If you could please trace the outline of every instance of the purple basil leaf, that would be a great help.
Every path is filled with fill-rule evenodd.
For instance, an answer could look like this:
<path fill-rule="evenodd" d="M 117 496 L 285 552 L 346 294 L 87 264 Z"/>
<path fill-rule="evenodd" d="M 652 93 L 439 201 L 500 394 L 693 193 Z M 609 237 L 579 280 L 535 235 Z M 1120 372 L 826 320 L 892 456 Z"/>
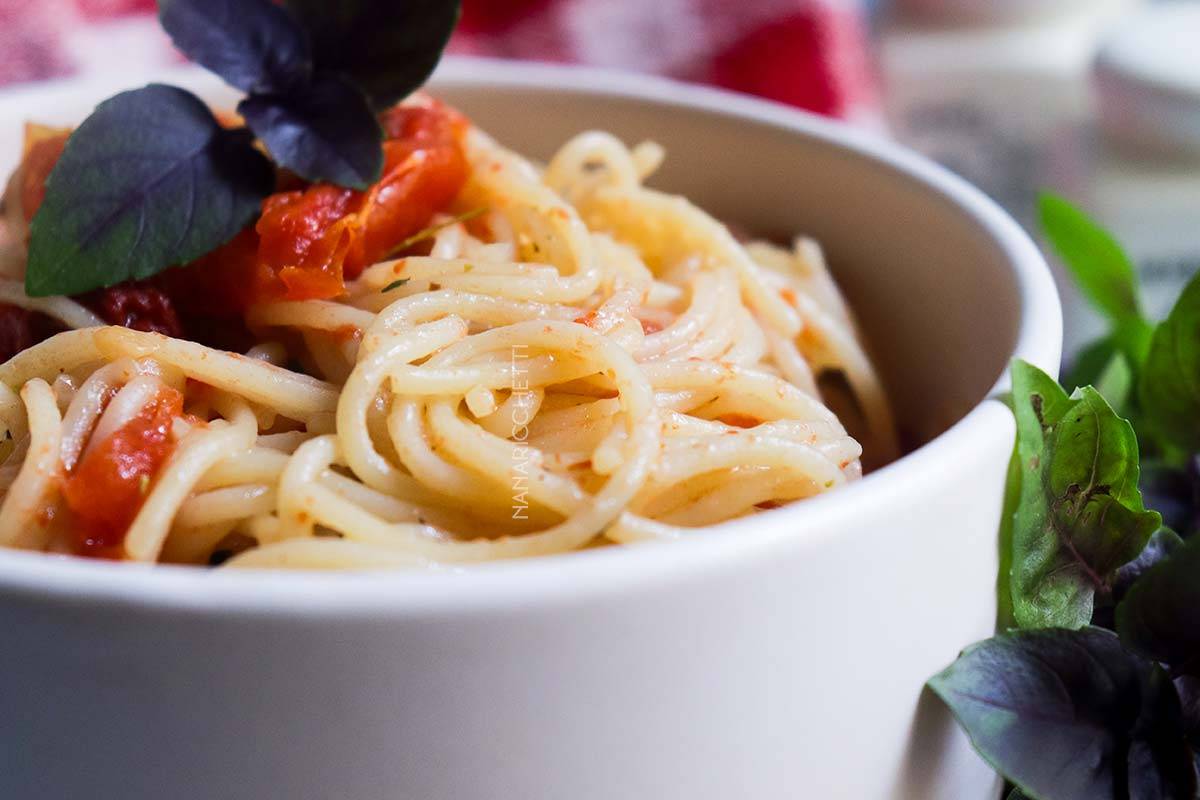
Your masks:
<path fill-rule="evenodd" d="M 235 87 L 251 93 L 284 92 L 304 85 L 312 76 L 311 43 L 307 33 L 290 13 L 270 0 L 159 0 L 160 22 L 178 48 L 190 58 L 218 75 Z"/>
<path fill-rule="evenodd" d="M 1131 800 L 1159 800 L 1178 797 L 1196 797 L 1197 779 L 1194 748 L 1188 740 L 1188 726 L 1177 689 L 1164 671 L 1155 665 L 1150 671 L 1149 682 L 1142 692 L 1143 709 L 1131 741 L 1128 765 L 1128 795 Z"/>
<path fill-rule="evenodd" d="M 1094 627 L 1079 630 L 1043 629 L 1008 633 L 968 648 L 956 662 L 929 682 L 931 689 L 947 704 L 981 755 L 1028 797 L 1040 800 L 1091 800 L 1123 797 L 1170 800 L 1193 800 L 1196 784 L 1192 750 L 1188 744 L 1179 698 L 1170 680 L 1159 666 L 1123 649 L 1115 634 Z"/>
<path fill-rule="evenodd" d="M 301 21 L 312 37 L 317 70 L 337 71 L 353 79 L 369 96 L 376 109 L 385 108 L 404 98 L 423 84 L 435 68 L 458 20 L 461 3 L 456 0 L 285 0 L 285 4 Z"/>
<path fill-rule="evenodd" d="M 1150 658 L 1170 665 L 1175 673 L 1200 676 L 1200 538 L 1193 537 L 1163 560 L 1143 573 L 1127 592 L 1116 613 L 1117 630 L 1126 646 Z"/>
<path fill-rule="evenodd" d="M 1200 515 L 1200 500 L 1196 459 L 1191 457 L 1186 467 L 1179 467 L 1159 459 L 1143 459 L 1140 485 L 1146 505 L 1160 512 L 1163 517 L 1164 525 L 1178 532 L 1185 539 L 1197 528 L 1197 520 Z"/>
<path fill-rule="evenodd" d="M 25 287 L 31 296 L 72 295 L 156 274 L 170 266 L 190 262 L 228 241 L 259 214 L 262 199 L 273 189 L 274 173 L 269 161 L 254 148 L 248 132 L 223 130 L 205 104 L 188 92 L 161 84 L 118 94 L 103 103 L 74 132 L 48 180 L 45 199 L 33 222 Z"/>
<path fill-rule="evenodd" d="M 1120 602 L 1140 577 L 1150 569 L 1165 560 L 1185 544 L 1182 540 L 1172 529 L 1164 527 L 1154 534 L 1139 557 L 1118 570 L 1113 585 L 1114 602 Z"/>
<path fill-rule="evenodd" d="M 1194 758 L 1200 768 L 1200 677 L 1192 676 L 1183 676 L 1175 679 L 1175 686 L 1181 702 L 1185 727 L 1188 737 L 1193 749 Z"/>
<path fill-rule="evenodd" d="M 1116 631 L 1116 608 L 1136 581 L 1149 569 L 1164 560 L 1183 545 L 1183 541 L 1174 531 L 1164 526 L 1153 534 L 1142 553 L 1134 560 L 1118 569 L 1113 580 L 1111 591 L 1102 603 L 1097 603 L 1091 624 Z"/>
<path fill-rule="evenodd" d="M 383 168 L 382 130 L 365 96 L 341 76 L 325 75 L 317 78 L 306 93 L 293 95 L 253 95 L 243 100 L 238 109 L 253 132 L 262 140 L 277 163 L 312 181 L 323 181 L 362 190 L 379 178 Z"/>

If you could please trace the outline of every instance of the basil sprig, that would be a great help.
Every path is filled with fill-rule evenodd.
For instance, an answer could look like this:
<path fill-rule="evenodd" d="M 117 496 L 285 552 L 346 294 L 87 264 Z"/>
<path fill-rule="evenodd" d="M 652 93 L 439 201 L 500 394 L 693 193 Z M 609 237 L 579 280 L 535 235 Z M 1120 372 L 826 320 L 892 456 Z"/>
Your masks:
<path fill-rule="evenodd" d="M 368 95 L 376 108 L 389 107 L 423 84 L 435 67 L 459 17 L 459 2 L 440 0 L 286 0 L 286 5 L 311 34 L 315 63 L 322 68 L 348 77 Z"/>
<path fill-rule="evenodd" d="M 1113 238 L 1064 199 L 1047 197 L 1042 204 L 1044 228 L 1088 299 L 1110 320 L 1110 334 L 1083 352 L 1072 373 L 1093 384 L 1070 395 L 1048 376 L 1022 361 L 1013 364 L 1013 404 L 1018 433 L 1001 526 L 1000 635 L 970 648 L 928 684 L 954 714 L 981 755 L 1014 785 L 1008 800 L 1196 800 L 1200 752 L 1200 455 L 1200 277 L 1192 280 L 1167 320 L 1155 326 L 1142 316 L 1133 268 Z M 1158 525 L 1160 510 L 1184 535 Z M 1152 458 L 1142 465 L 1139 450 Z"/>
<path fill-rule="evenodd" d="M 1003 634 L 967 649 L 955 663 L 931 680 L 929 686 L 949 706 L 983 756 L 1032 800 L 1192 799 L 1196 784 L 1180 699 L 1162 667 L 1123 648 L 1116 634 L 1095 627 L 1076 631 L 1056 629 L 1030 630 Z"/>
<path fill-rule="evenodd" d="M 154 85 L 122 93 L 102 103 L 71 137 L 47 184 L 45 199 L 32 223 L 26 290 L 32 296 L 76 294 L 128 280 L 149 277 L 169 265 L 193 261 L 234 236 L 258 214 L 262 198 L 273 186 L 275 176 L 268 160 L 253 147 L 248 131 L 224 131 L 204 103 L 183 90 L 163 85 Z"/>
<path fill-rule="evenodd" d="M 1153 327 L 1143 315 L 1139 288 L 1134 267 L 1126 252 L 1112 236 L 1080 209 L 1061 197 L 1047 193 L 1039 198 L 1040 223 L 1045 237 L 1056 251 L 1082 293 L 1100 313 L 1110 321 L 1112 332 L 1101 344 L 1106 356 L 1100 360 L 1107 362 L 1112 353 L 1121 353 L 1129 363 L 1139 363 L 1144 359 Z"/>
<path fill-rule="evenodd" d="M 1194 277 L 1183 291 L 1167 320 L 1155 325 L 1144 317 L 1140 308 L 1140 291 L 1130 261 L 1113 238 L 1083 212 L 1063 199 L 1048 194 L 1042 198 L 1042 225 L 1086 298 L 1109 322 L 1109 333 L 1082 350 L 1067 374 L 1066 386 L 1093 384 L 1111 405 L 1134 425 L 1145 460 L 1142 466 L 1142 489 L 1150 506 L 1162 512 L 1168 523 L 1185 534 L 1200 526 L 1200 461 L 1192 456 L 1200 450 L 1200 378 L 1200 276 Z"/>
<path fill-rule="evenodd" d="M 1018 361 L 1012 367 L 1021 487 L 1014 523 L 1011 586 L 1014 618 L 1020 627 L 1083 627 L 1091 621 L 1096 592 L 1108 592 L 1118 568 L 1135 559 L 1161 524 L 1160 514 L 1144 509 L 1138 486 L 1139 471 L 1137 441 L 1129 423 L 1117 416 L 1097 391 L 1087 386 L 1069 397 L 1055 381 L 1031 365 Z"/>
<path fill-rule="evenodd" d="M 1056 382 L 1030 364 L 1013 364 L 1013 401 L 1019 435 L 1008 494 L 1017 496 L 1002 544 L 1001 606 L 1010 609 L 1005 633 L 967 649 L 956 662 L 931 680 L 929 686 L 948 706 L 983 757 L 1016 786 L 1009 800 L 1132 800 L 1136 798 L 1195 800 L 1197 789 L 1196 755 L 1200 752 L 1200 537 L 1185 542 L 1166 527 L 1153 532 L 1160 516 L 1143 508 L 1136 487 L 1140 461 L 1132 431 L 1090 386 L 1069 396 Z"/>
<path fill-rule="evenodd" d="M 247 94 L 238 107 L 249 129 L 224 130 L 204 103 L 183 90 L 157 85 L 124 93 L 105 102 L 73 133 L 47 183 L 45 199 L 32 224 L 25 290 L 32 296 L 76 294 L 155 274 L 203 255 L 224 244 L 258 215 L 262 199 L 273 189 L 273 170 L 253 142 L 260 139 L 276 164 L 309 179 L 362 190 L 378 179 L 383 167 L 382 134 L 376 113 L 417 89 L 434 69 L 459 16 L 458 0 L 338 0 L 290 0 L 281 5 L 269 0 L 160 0 L 160 22 L 182 52 Z"/>

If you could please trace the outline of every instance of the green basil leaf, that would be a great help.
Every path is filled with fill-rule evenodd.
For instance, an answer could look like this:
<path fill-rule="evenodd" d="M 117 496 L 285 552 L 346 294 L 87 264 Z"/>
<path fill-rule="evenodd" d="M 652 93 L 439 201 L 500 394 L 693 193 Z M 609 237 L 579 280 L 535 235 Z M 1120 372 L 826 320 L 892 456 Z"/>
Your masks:
<path fill-rule="evenodd" d="M 998 562 L 996 631 L 1005 631 L 1017 627 L 1013 605 L 1012 576 L 1012 563 L 1014 551 L 1014 538 L 1015 516 L 1020 505 L 1022 489 L 1022 473 L 1018 444 L 1014 442 L 1014 449 L 1009 461 L 998 541 Z"/>
<path fill-rule="evenodd" d="M 311 181 L 323 181 L 363 191 L 380 178 L 384 162 L 381 127 L 365 96 L 349 81 L 335 74 L 317 77 L 304 92 L 284 95 L 252 95 L 243 100 L 238 107 L 250 128 L 264 143 L 276 162 Z"/>
<path fill-rule="evenodd" d="M 420 87 L 434 70 L 458 20 L 461 3 L 456 0 L 285 0 L 285 5 L 297 16 L 313 38 L 316 65 L 318 69 L 343 73 L 368 93 L 376 109 L 388 107 Z"/>
<path fill-rule="evenodd" d="M 236 87 L 251 93 L 284 92 L 307 83 L 313 71 L 310 38 L 294 16 L 270 0 L 159 0 L 159 18 L 162 26 L 183 53 Z"/>
<path fill-rule="evenodd" d="M 1062 385 L 1072 388 L 1096 384 L 1100 377 L 1121 349 L 1111 335 L 1093 342 L 1081 349 L 1062 378 Z"/>
<path fill-rule="evenodd" d="M 1131 261 L 1113 237 L 1078 208 L 1065 199 L 1046 192 L 1039 199 L 1040 224 L 1045 235 L 1066 266 L 1085 297 L 1099 310 L 1115 323 L 1141 318 L 1140 304 L 1136 273 Z"/>
<path fill-rule="evenodd" d="M 1200 539 L 1194 538 L 1143 573 L 1128 591 L 1116 611 L 1116 628 L 1125 645 L 1136 652 L 1171 666 L 1176 673 L 1200 676 Z"/>
<path fill-rule="evenodd" d="M 1096 590 L 1107 590 L 1115 570 L 1137 557 L 1162 520 L 1157 513 L 1144 510 L 1138 486 L 1138 446 L 1130 424 L 1118 417 L 1094 389 L 1082 388 L 1069 397 L 1050 377 L 1022 361 L 1013 365 L 1014 405 L 1018 428 L 1018 452 L 1021 470 L 1021 498 L 1013 521 L 1011 581 L 1014 619 L 1021 628 L 1053 627 L 1078 628 L 1090 623 Z"/>
<path fill-rule="evenodd" d="M 1126 651 L 1113 633 L 1092 627 L 1076 631 L 1050 629 L 1010 632 L 968 648 L 954 664 L 928 682 L 931 689 L 946 703 L 981 755 L 1026 795 L 1037 800 L 1092 800 L 1123 797 L 1194 800 L 1196 776 L 1178 695 L 1161 667 Z"/>
<path fill-rule="evenodd" d="M 1079 627 L 1090 619 L 1090 594 L 1088 587 L 1081 585 L 1078 592 L 1059 592 L 1053 615 L 1040 609 L 1048 603 L 1040 602 L 1036 589 L 1037 567 L 1056 558 L 1061 546 L 1056 535 L 1048 529 L 1048 504 L 1042 478 L 1046 468 L 1045 438 L 1070 402 L 1068 396 L 1056 382 L 1039 369 L 1023 361 L 1014 361 L 1011 370 L 1013 389 L 1013 410 L 1017 425 L 1016 457 L 1019 469 L 1019 497 L 1012 519 L 1012 532 L 1009 538 L 1011 551 L 1003 562 L 1008 564 L 1009 605 L 1014 624 L 1020 627 L 1037 627 L 1056 624 L 1065 615 L 1068 627 Z M 1055 621 L 1045 621 L 1052 616 Z"/>
<path fill-rule="evenodd" d="M 1150 425 L 1172 442 L 1193 452 L 1200 450 L 1200 333 L 1200 273 L 1190 281 L 1167 319 L 1155 330 L 1144 368 L 1139 377 L 1139 398 L 1143 414 Z"/>
<path fill-rule="evenodd" d="M 1133 372 L 1126 357 L 1121 352 L 1115 353 L 1093 383 L 1095 390 L 1118 412 L 1128 407 L 1135 385 Z"/>
<path fill-rule="evenodd" d="M 1045 431 L 1060 419 L 1071 401 L 1068 395 L 1056 381 L 1037 367 L 1021 360 L 1015 360 L 1011 366 L 1013 410 L 1018 425 L 1017 436 L 1019 452 L 1025 462 L 1036 458 L 1040 455 L 1044 443 Z M 1038 467 L 1037 463 L 1028 466 Z"/>
<path fill-rule="evenodd" d="M 1140 318 L 1131 318 L 1116 325 L 1113 331 L 1112 338 L 1117 350 L 1125 355 L 1135 373 L 1139 372 L 1145 362 L 1149 352 L 1155 328 L 1150 322 Z"/>
<path fill-rule="evenodd" d="M 228 241 L 259 214 L 261 201 L 273 188 L 274 172 L 268 160 L 254 148 L 247 131 L 225 131 L 201 101 L 183 90 L 159 84 L 119 94 L 101 104 L 74 132 L 47 182 L 45 199 L 33 221 L 25 287 L 30 296 L 73 295 L 156 274 L 170 266 L 194 260 Z"/>

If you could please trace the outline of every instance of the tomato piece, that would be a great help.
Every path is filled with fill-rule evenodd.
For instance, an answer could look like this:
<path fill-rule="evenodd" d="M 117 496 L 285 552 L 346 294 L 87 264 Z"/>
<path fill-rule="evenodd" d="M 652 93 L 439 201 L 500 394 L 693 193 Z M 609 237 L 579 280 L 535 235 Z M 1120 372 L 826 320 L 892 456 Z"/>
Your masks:
<path fill-rule="evenodd" d="M 364 193 L 322 184 L 304 190 L 276 194 L 268 199 L 256 228 L 260 241 L 258 256 L 260 268 L 255 283 L 258 301 L 277 299 L 326 299 L 344 292 L 344 280 L 356 278 L 366 266 L 386 258 L 399 243 L 428 225 L 433 216 L 452 202 L 468 178 L 468 164 L 460 141 L 467 125 L 464 118 L 442 105 L 393 107 L 380 118 L 387 138 L 384 144 L 385 163 L 381 179 Z M 278 281 L 272 286 L 270 275 Z"/>
<path fill-rule="evenodd" d="M 355 231 L 352 216 L 357 205 L 357 192 L 329 185 L 316 185 L 306 190 L 274 194 L 264 202 L 263 214 L 255 228 L 259 236 L 258 260 L 277 280 L 278 286 L 268 287 L 267 296 L 281 296 L 290 300 L 323 299 L 340 295 L 343 289 L 343 265 Z"/>
<path fill-rule="evenodd" d="M 21 207 L 26 223 L 31 222 L 45 197 L 47 179 L 63 153 L 71 131 L 27 123 L 25 127 L 25 150 L 22 166 L 19 190 Z"/>
<path fill-rule="evenodd" d="M 128 529 L 140 510 L 156 475 L 175 449 L 175 443 L 171 436 L 172 421 L 182 413 L 183 395 L 175 389 L 165 387 L 140 414 L 93 447 L 63 482 L 63 496 L 74 517 L 77 553 L 90 557 L 121 558 L 123 541 Z"/>
<path fill-rule="evenodd" d="M 230 316 L 256 303 L 277 300 L 329 299 L 345 292 L 344 280 L 356 278 L 366 267 L 389 256 L 399 244 L 428 225 L 435 214 L 449 206 L 468 179 L 468 165 L 461 141 L 468 126 L 465 118 L 447 107 L 432 101 L 426 104 L 394 107 L 379 118 L 385 133 L 383 173 L 380 180 L 363 193 L 323 183 L 273 194 L 264 201 L 261 218 L 232 241 L 188 265 L 169 270 L 149 282 L 163 291 L 184 316 L 203 315 Z M 23 206 L 29 219 L 44 197 L 45 181 L 57 160 L 70 132 L 29 133 L 22 187 Z"/>
<path fill-rule="evenodd" d="M 174 301 L 179 312 L 184 315 L 224 316 L 238 314 L 260 293 L 258 270 L 258 238 L 252 226 L 245 229 L 227 243 L 185 266 L 168 269 L 150 280 L 159 287 Z M 265 292 L 271 285 L 264 280 L 260 291 Z"/>
<path fill-rule="evenodd" d="M 450 205 L 468 179 L 468 165 L 461 141 L 467 126 L 466 119 L 444 105 L 396 107 L 385 113 L 381 120 L 388 138 L 384 145 L 385 165 L 382 179 L 365 196 L 360 213 L 361 233 L 352 244 L 345 263 L 346 277 L 355 278 L 368 266 L 388 257 L 397 245 L 427 226 L 435 214 Z"/>

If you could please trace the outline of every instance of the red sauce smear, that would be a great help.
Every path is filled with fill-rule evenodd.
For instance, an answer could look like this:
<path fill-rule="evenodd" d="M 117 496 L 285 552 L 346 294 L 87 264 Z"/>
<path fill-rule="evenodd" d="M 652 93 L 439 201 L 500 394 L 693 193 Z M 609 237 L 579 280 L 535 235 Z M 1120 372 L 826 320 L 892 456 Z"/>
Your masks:
<path fill-rule="evenodd" d="M 73 516 L 77 552 L 84 556 L 117 559 L 124 558 L 123 544 L 128 529 L 140 510 L 156 475 L 175 449 L 176 444 L 171 435 L 172 421 L 182 413 L 183 395 L 175 389 L 164 387 L 155 398 L 135 417 L 92 448 L 63 482 L 63 495 Z"/>

